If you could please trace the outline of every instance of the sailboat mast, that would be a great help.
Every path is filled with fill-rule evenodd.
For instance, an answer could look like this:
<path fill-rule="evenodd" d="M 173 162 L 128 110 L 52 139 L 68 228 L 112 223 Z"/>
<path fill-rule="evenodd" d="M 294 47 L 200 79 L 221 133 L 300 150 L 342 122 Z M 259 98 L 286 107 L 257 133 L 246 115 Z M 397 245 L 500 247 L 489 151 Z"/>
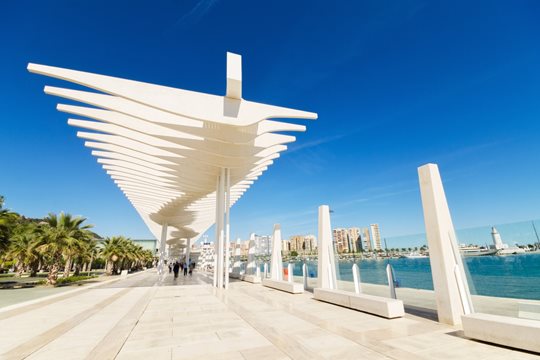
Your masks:
<path fill-rule="evenodd" d="M 537 239 L 537 243 L 540 248 L 540 240 L 537 230 L 535 226 L 534 221 L 532 221 L 532 225 Z"/>

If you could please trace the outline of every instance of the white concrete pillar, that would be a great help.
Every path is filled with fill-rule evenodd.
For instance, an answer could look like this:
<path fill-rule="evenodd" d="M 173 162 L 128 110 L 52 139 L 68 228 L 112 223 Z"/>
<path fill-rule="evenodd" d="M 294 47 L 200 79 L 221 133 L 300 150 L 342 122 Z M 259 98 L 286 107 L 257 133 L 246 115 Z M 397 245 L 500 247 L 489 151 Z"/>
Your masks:
<path fill-rule="evenodd" d="M 218 253 L 219 268 L 218 287 L 223 289 L 224 285 L 224 273 L 225 241 L 225 221 L 224 217 L 225 209 L 225 189 L 226 177 L 225 170 L 223 167 L 221 170 L 220 180 L 219 205 L 220 203 L 219 212 L 220 231 L 219 238 L 219 255 Z"/>
<path fill-rule="evenodd" d="M 395 299 L 397 299 L 397 296 L 395 288 L 395 278 L 393 269 L 391 265 L 387 264 L 386 268 L 387 278 L 390 294 L 390 298 Z"/>
<path fill-rule="evenodd" d="M 189 265 L 190 261 L 191 243 L 191 239 L 188 238 L 186 242 L 187 247 L 186 248 L 186 264 Z"/>
<path fill-rule="evenodd" d="M 427 164 L 418 168 L 420 186 L 426 232 L 430 256 L 430 261 L 437 306 L 439 322 L 454 325 L 461 325 L 461 315 L 473 312 L 472 303 L 470 299 L 470 293 L 462 262 L 450 213 L 438 168 L 436 164 Z"/>
<path fill-rule="evenodd" d="M 355 262 L 352 267 L 353 279 L 355 288 L 355 292 L 356 294 L 360 294 L 362 292 L 361 287 L 360 273 L 358 265 Z"/>
<path fill-rule="evenodd" d="M 288 282 L 292 283 L 294 279 L 293 274 L 293 264 L 289 263 L 288 266 Z"/>
<path fill-rule="evenodd" d="M 216 193 L 216 216 L 215 229 L 216 255 L 214 275 L 215 279 L 214 283 L 216 287 L 223 288 L 224 282 L 224 251 L 225 231 L 224 226 L 225 218 L 224 220 L 225 204 L 225 169 L 221 169 L 220 175 L 218 177 Z"/>
<path fill-rule="evenodd" d="M 329 206 L 325 205 L 320 205 L 318 213 L 318 235 L 319 239 L 318 250 L 318 272 L 317 287 L 327 289 L 337 289 L 337 281 L 335 269 L 335 264 L 333 240 L 330 218 L 330 213 Z"/>
<path fill-rule="evenodd" d="M 271 270 L 270 268 L 271 274 L 271 279 L 274 280 L 279 280 L 279 281 L 283 280 L 283 267 L 281 251 L 282 244 L 281 233 L 281 229 L 280 224 L 275 224 L 274 227 L 272 241 Z"/>
<path fill-rule="evenodd" d="M 257 272 L 256 269 L 255 250 L 256 252 L 255 244 L 255 240 L 251 239 L 250 241 L 249 239 L 248 261 L 246 270 L 246 274 L 249 275 L 256 275 Z"/>
<path fill-rule="evenodd" d="M 308 267 L 306 263 L 305 262 L 302 266 L 302 271 L 303 279 L 304 289 L 308 289 Z"/>
<path fill-rule="evenodd" d="M 168 225 L 166 222 L 162 224 L 162 228 L 161 237 L 159 245 L 159 252 L 158 269 L 158 273 L 159 275 L 163 275 L 164 262 L 165 254 L 165 250 L 167 238 L 168 229 Z"/>
<path fill-rule="evenodd" d="M 233 272 L 234 273 L 240 274 L 241 272 L 241 247 L 240 249 L 241 242 L 240 238 L 238 238 L 235 245 L 234 255 Z"/>
<path fill-rule="evenodd" d="M 231 199 L 230 169 L 226 167 L 225 172 L 225 233 L 225 249 L 226 247 L 225 256 L 225 270 L 224 275 L 225 277 L 224 282 L 224 286 L 227 290 L 229 282 L 230 251 L 230 197 Z"/>

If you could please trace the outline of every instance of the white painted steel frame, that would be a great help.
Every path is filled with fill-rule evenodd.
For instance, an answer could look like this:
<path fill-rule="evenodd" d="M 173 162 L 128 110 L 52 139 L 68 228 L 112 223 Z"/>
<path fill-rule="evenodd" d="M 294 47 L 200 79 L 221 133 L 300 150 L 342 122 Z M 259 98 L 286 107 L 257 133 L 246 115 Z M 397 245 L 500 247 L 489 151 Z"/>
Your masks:
<path fill-rule="evenodd" d="M 97 160 L 135 208 L 156 238 L 160 240 L 159 249 L 161 272 L 167 244 L 170 258 L 179 258 L 182 250 L 198 239 L 212 224 L 216 223 L 216 286 L 226 287 L 228 283 L 230 220 L 230 208 L 287 148 L 285 144 L 295 141 L 295 137 L 280 133 L 304 131 L 306 126 L 273 120 L 279 118 L 316 119 L 318 114 L 252 102 L 242 98 L 242 80 L 241 55 L 227 53 L 227 89 L 224 97 L 67 69 L 34 64 L 27 65 L 30 72 L 65 80 L 98 91 L 94 92 L 46 86 L 45 93 L 87 105 L 58 104 L 58 110 L 80 118 L 69 118 L 69 124 L 86 130 L 77 132 L 78 137 L 83 138 Z"/>

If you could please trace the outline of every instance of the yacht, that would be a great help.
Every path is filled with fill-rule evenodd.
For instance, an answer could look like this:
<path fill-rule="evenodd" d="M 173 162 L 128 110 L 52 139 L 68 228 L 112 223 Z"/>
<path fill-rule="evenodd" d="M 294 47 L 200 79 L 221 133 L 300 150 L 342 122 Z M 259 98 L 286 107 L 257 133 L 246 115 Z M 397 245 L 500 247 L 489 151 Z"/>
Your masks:
<path fill-rule="evenodd" d="M 428 256 L 423 254 L 421 254 L 417 252 L 413 252 L 404 255 L 401 257 L 411 259 L 424 258 L 428 258 Z"/>
<path fill-rule="evenodd" d="M 476 246 L 462 246 L 464 245 L 460 246 L 460 251 L 463 257 L 464 256 L 483 256 L 496 255 L 498 251 L 497 249 L 489 249 L 483 248 Z"/>

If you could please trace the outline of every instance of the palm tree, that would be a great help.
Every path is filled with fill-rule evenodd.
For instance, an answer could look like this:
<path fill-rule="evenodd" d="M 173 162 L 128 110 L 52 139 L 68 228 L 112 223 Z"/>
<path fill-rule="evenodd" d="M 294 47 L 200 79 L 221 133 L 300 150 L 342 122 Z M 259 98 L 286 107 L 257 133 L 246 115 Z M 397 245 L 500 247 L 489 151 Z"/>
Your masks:
<path fill-rule="evenodd" d="M 87 218 L 79 217 L 72 217 L 72 215 L 61 212 L 59 216 L 50 212 L 49 216 L 45 220 L 49 225 L 49 226 L 63 229 L 66 235 L 63 240 L 64 244 L 64 248 L 62 253 L 65 260 L 65 264 L 63 277 L 68 277 L 71 270 L 73 259 L 79 252 L 81 252 L 85 242 L 87 242 L 93 237 L 91 232 L 87 229 L 93 228 L 93 225 L 81 225 Z"/>
<path fill-rule="evenodd" d="M 10 245 L 8 249 L 7 256 L 16 261 L 17 271 L 17 276 L 21 276 L 25 269 L 29 268 L 31 272 L 30 276 L 34 276 L 36 275 L 39 262 L 41 256 L 40 255 L 36 248 L 37 242 L 36 235 L 36 226 L 32 224 L 27 225 L 21 225 L 14 230 L 14 234 L 11 238 Z"/>
<path fill-rule="evenodd" d="M 8 249 L 10 236 L 12 232 L 18 223 L 20 216 L 16 213 L 9 210 L 3 207 L 4 203 L 4 197 L 0 195 L 0 255 Z"/>
<path fill-rule="evenodd" d="M 92 238 L 87 241 L 81 243 L 81 247 L 80 252 L 76 255 L 74 259 L 75 265 L 75 271 L 74 275 L 79 275 L 81 270 L 90 272 L 93 260 L 95 259 L 98 254 L 99 250 L 97 240 L 94 238 Z"/>
<path fill-rule="evenodd" d="M 52 285 L 56 284 L 58 273 L 64 257 L 68 266 L 69 263 L 68 274 L 71 266 L 72 257 L 80 247 L 80 242 L 88 236 L 87 231 L 92 225 L 87 225 L 81 226 L 86 219 L 81 217 L 77 217 L 73 218 L 71 215 L 61 212 L 59 216 L 51 212 L 41 224 L 41 229 L 37 248 L 44 256 L 45 263 L 49 266 L 49 271 L 47 283 Z"/>
<path fill-rule="evenodd" d="M 125 257 L 127 244 L 129 240 L 123 236 L 115 236 L 104 239 L 103 246 L 101 250 L 101 254 L 106 262 L 106 275 L 112 275 L 115 269 L 117 263 L 121 258 Z"/>

